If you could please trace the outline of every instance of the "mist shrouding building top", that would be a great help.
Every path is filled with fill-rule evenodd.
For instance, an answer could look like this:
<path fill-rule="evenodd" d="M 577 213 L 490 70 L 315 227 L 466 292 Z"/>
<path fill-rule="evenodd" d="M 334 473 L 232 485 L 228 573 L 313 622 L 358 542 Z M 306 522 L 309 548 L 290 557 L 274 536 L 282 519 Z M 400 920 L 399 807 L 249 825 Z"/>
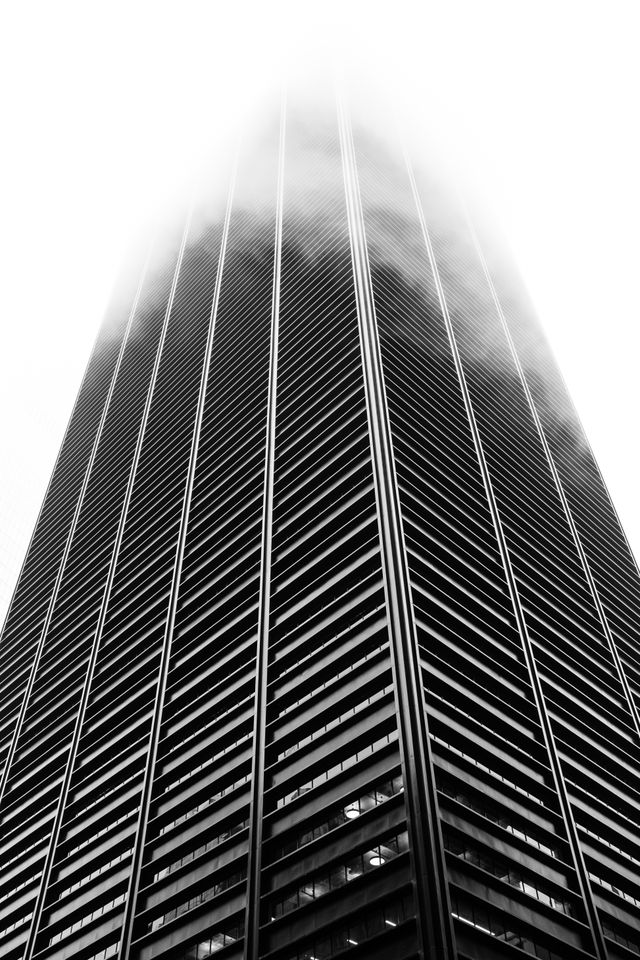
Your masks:
<path fill-rule="evenodd" d="M 118 287 L 85 376 L 6 621 L 1 648 L 0 942 L 5 960 L 198 958 L 493 960 L 531 956 L 548 960 L 623 960 L 640 954 L 639 574 L 557 369 L 508 258 L 447 188 L 353 124 L 342 104 L 313 113 L 294 104 L 273 110 L 259 144 L 246 141 L 222 182 L 195 198 L 174 234 L 154 237 Z"/>

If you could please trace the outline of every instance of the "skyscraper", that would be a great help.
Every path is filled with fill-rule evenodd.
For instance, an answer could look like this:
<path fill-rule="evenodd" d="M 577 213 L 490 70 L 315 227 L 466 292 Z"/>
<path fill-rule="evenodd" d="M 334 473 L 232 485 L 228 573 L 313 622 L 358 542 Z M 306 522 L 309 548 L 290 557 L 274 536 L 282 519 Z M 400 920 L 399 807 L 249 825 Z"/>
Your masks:
<path fill-rule="evenodd" d="M 294 104 L 268 118 L 263 138 L 240 148 L 219 203 L 215 189 L 193 199 L 178 231 L 156 234 L 117 291 L 88 366 L 7 618 L 2 640 L 0 936 L 5 958 L 230 958 L 293 960 L 334 957 L 454 960 L 533 956 L 547 960 L 620 960 L 640 954 L 638 572 L 586 441 L 525 295 L 500 246 L 445 187 L 352 124 L 343 106 L 312 116 Z"/>

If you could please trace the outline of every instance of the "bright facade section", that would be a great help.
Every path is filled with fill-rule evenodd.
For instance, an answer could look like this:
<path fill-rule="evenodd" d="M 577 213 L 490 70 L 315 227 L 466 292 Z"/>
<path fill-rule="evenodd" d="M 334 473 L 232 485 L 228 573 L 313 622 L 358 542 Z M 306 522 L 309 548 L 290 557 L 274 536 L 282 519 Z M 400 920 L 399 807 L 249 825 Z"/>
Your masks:
<path fill-rule="evenodd" d="M 342 107 L 320 113 L 317 122 L 294 105 L 273 114 L 260 144 L 242 146 L 220 203 L 199 196 L 174 237 L 155 239 L 124 279 L 90 361 L 6 622 L 1 649 L 0 939 L 4 960 L 153 960 L 325 960 L 331 958 L 454 960 L 626 960 L 640 955 L 640 579 L 598 471 L 532 312 L 509 263 L 447 190 L 352 126 Z"/>

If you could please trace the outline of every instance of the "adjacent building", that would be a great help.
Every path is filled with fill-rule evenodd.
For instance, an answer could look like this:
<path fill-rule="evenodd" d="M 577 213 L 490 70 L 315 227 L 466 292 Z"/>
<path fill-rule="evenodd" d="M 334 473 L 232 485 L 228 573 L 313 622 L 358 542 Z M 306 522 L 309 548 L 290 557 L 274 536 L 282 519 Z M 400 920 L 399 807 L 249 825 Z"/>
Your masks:
<path fill-rule="evenodd" d="M 603 482 L 525 293 L 500 244 L 447 187 L 353 123 L 342 103 L 309 111 L 292 102 L 267 116 L 262 137 L 242 142 L 237 158 L 185 207 L 179 229 L 157 232 L 118 287 L 87 369 L 6 621 L 1 646 L 0 951 L 5 960 L 153 960 L 324 960 L 331 957 L 374 960 L 494 960 L 532 956 L 546 960 L 626 960 L 640 955 L 640 577 Z"/>

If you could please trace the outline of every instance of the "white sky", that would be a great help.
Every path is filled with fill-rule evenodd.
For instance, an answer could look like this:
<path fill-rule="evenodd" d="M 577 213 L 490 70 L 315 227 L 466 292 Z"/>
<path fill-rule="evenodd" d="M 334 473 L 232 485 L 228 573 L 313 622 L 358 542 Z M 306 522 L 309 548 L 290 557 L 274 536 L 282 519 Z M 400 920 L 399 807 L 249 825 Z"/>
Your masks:
<path fill-rule="evenodd" d="M 127 240 L 158 199 L 174 191 L 178 173 L 217 133 L 222 141 L 239 104 L 252 101 L 277 80 L 284 65 L 341 62 L 354 74 L 390 90 L 419 130 L 444 129 L 506 230 L 635 552 L 640 555 L 639 461 L 636 423 L 638 410 L 640 162 L 639 107 L 640 81 L 640 2 L 490 0 L 332 2 L 189 2 L 27 2 L 5 4 L 0 24 L 0 263 L 2 267 L 2 311 L 0 323 L 0 619 L 17 573 L 96 331 Z"/>

